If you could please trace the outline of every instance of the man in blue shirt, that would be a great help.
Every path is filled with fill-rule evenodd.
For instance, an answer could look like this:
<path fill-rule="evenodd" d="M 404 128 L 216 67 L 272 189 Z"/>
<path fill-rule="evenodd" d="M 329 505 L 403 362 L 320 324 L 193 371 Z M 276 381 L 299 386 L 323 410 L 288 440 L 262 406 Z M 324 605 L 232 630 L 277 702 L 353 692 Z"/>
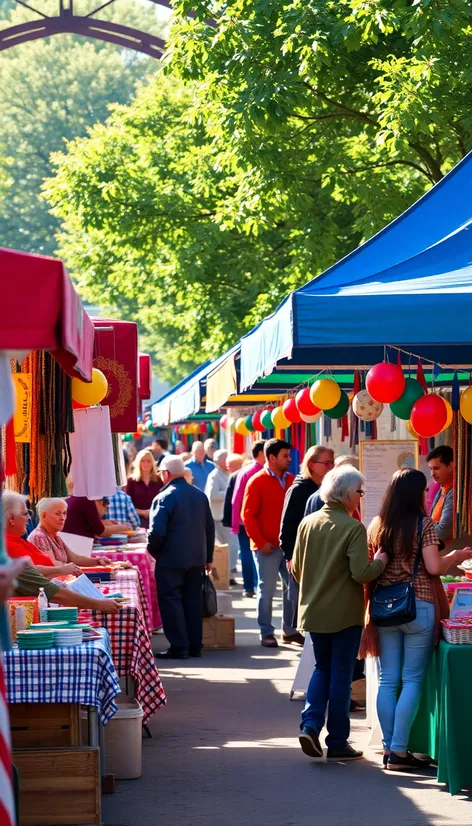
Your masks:
<path fill-rule="evenodd" d="M 130 496 L 120 489 L 117 489 L 116 493 L 112 496 L 108 497 L 109 501 L 108 507 L 103 519 L 121 523 L 129 523 L 134 530 L 140 527 L 140 519 Z"/>
<path fill-rule="evenodd" d="M 204 492 L 208 476 L 215 467 L 214 463 L 206 457 L 204 445 L 201 441 L 195 441 L 192 446 L 192 459 L 185 464 L 192 472 L 194 483 L 195 486 Z"/>

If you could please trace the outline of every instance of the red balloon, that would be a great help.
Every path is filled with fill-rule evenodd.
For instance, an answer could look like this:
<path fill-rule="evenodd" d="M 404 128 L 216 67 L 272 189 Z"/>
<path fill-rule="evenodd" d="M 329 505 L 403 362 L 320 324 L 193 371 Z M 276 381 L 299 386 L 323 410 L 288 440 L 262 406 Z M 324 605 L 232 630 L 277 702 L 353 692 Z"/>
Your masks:
<path fill-rule="evenodd" d="M 448 410 L 443 398 L 435 394 L 429 394 L 418 399 L 413 406 L 410 417 L 411 425 L 418 435 L 424 438 L 430 438 L 439 434 L 442 430 L 447 422 Z"/>
<path fill-rule="evenodd" d="M 318 414 L 321 410 L 316 406 L 315 406 L 311 400 L 310 393 L 310 388 L 306 387 L 298 392 L 296 396 L 296 404 L 298 409 L 300 413 L 306 416 L 313 416 Z"/>
<path fill-rule="evenodd" d="M 133 439 L 136 440 L 140 439 L 142 435 L 142 433 L 140 432 L 134 432 L 133 435 Z"/>
<path fill-rule="evenodd" d="M 264 431 L 266 429 L 262 424 L 261 419 L 262 413 L 263 415 L 264 410 L 259 410 L 253 415 L 252 419 L 252 423 L 255 430 L 255 431 L 260 432 Z"/>
<path fill-rule="evenodd" d="M 288 398 L 283 404 L 283 411 L 285 415 L 289 422 L 294 423 L 301 422 L 301 416 L 296 403 L 295 398 Z"/>
<path fill-rule="evenodd" d="M 366 379 L 366 389 L 370 396 L 376 401 L 383 404 L 388 404 L 397 401 L 404 393 L 406 386 L 406 380 L 402 369 L 397 365 L 386 362 L 382 362 L 372 367 L 367 374 Z"/>
<path fill-rule="evenodd" d="M 199 428 L 199 433 L 202 434 L 202 435 L 206 433 L 207 429 L 207 424 L 203 422 L 204 423 L 200 423 Z"/>
<path fill-rule="evenodd" d="M 220 427 L 223 429 L 228 429 L 229 424 L 229 420 L 227 415 L 223 415 L 220 420 Z"/>
<path fill-rule="evenodd" d="M 72 406 L 74 410 L 77 409 L 83 409 L 89 406 L 79 403 L 74 400 L 72 400 Z"/>

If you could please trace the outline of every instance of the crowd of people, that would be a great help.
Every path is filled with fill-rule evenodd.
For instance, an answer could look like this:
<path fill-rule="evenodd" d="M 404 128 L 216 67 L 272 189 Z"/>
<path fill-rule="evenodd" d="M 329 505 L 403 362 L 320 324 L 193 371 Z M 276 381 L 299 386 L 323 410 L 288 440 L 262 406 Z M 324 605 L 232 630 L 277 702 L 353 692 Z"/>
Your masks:
<path fill-rule="evenodd" d="M 332 449 L 319 445 L 308 448 L 296 477 L 290 471 L 292 446 L 284 439 L 255 440 L 250 460 L 217 448 L 214 439 L 193 442 L 191 453 L 171 453 L 165 439 L 155 439 L 150 447 L 128 456 L 128 482 L 112 496 L 95 501 L 73 496 L 40 500 L 34 527 L 25 496 L 5 490 L 2 501 L 8 555 L 15 561 L 4 573 L 17 596 L 37 596 L 42 588 L 49 599 L 59 604 L 117 612 L 120 604 L 108 599 L 98 600 L 78 594 L 57 583 L 56 576 L 80 573 L 82 568 L 110 564 L 106 555 L 95 557 L 78 554 L 69 548 L 61 532 L 87 537 L 106 537 L 124 530 L 148 529 L 148 550 L 156 561 L 156 581 L 163 628 L 170 647 L 156 657 L 167 660 L 202 656 L 202 578 L 212 567 L 215 543 L 228 546 L 233 585 L 240 559 L 244 597 L 257 599 L 257 619 L 262 647 L 303 646 L 309 634 L 316 660 L 301 718 L 299 741 L 305 755 L 322 757 L 320 734 L 326 723 L 328 760 L 356 760 L 364 756 L 349 744 L 352 681 L 362 676 L 364 655 L 379 656 L 380 676 L 377 706 L 383 738 L 385 768 L 397 770 L 421 769 L 426 763 L 408 752 L 409 734 L 419 702 L 423 681 L 439 636 L 440 621 L 448 611 L 440 576 L 452 566 L 472 557 L 472 548 L 449 549 L 452 536 L 454 455 L 450 446 L 436 447 L 427 458 L 435 490 L 429 491 L 425 475 L 419 470 L 403 468 L 394 475 L 377 516 L 366 531 L 359 514 L 365 481 L 355 456 L 335 456 Z M 411 591 L 415 609 L 411 614 L 396 613 L 388 624 L 378 619 L 379 593 L 400 583 Z M 282 585 L 283 615 L 279 640 L 273 620 L 273 604 L 279 581 Z"/>

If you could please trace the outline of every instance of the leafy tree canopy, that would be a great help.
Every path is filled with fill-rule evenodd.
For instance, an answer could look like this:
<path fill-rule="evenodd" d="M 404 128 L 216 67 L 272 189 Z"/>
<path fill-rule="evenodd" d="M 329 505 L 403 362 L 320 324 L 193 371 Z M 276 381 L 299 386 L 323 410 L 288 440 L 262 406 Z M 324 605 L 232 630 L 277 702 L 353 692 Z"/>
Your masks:
<path fill-rule="evenodd" d="M 65 141 L 86 133 L 88 127 L 108 117 L 110 103 L 131 101 L 138 81 L 144 80 L 146 74 L 158 66 L 156 61 L 128 50 L 122 51 L 114 45 L 65 34 L 13 47 L 0 53 L 0 244 L 42 254 L 53 254 L 57 245 L 53 238 L 59 222 L 50 214 L 47 203 L 40 197 L 42 182 L 50 173 L 49 154 L 64 147 Z M 163 27 L 156 19 L 155 10 L 137 4 L 121 2 L 100 12 L 100 16 L 133 25 L 158 34 Z M 0 29 L 39 17 L 27 9 L 0 0 Z M 58 0 L 38 0 L 33 5 L 46 14 L 57 14 Z M 83 0 L 77 13 L 86 14 L 95 7 L 89 0 Z"/>
<path fill-rule="evenodd" d="M 69 144 L 67 154 L 56 157 L 57 176 L 47 185 L 54 214 L 62 219 L 61 252 L 73 266 L 84 294 L 139 320 L 166 379 L 178 378 L 208 356 L 216 355 L 273 308 L 292 289 L 310 279 L 400 213 L 446 173 L 471 146 L 470 56 L 472 35 L 472 9 L 466 0 L 297 0 L 232 0 L 212 3 L 178 0 L 167 62 L 168 80 L 161 76 L 129 106 L 116 108 L 107 123 L 94 129 L 88 138 Z M 185 16 L 190 9 L 197 9 L 195 18 Z"/>

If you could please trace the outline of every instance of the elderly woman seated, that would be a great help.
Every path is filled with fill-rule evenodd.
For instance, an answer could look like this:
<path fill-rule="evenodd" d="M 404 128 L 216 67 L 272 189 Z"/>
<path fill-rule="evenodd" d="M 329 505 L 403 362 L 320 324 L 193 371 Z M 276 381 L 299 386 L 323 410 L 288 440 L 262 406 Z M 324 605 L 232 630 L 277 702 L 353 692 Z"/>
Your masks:
<path fill-rule="evenodd" d="M 37 509 L 40 522 L 38 526 L 28 537 L 28 542 L 32 543 L 36 548 L 56 563 L 64 564 L 71 563 L 75 566 L 84 567 L 93 567 L 110 564 L 111 560 L 107 556 L 91 557 L 78 554 L 69 549 L 58 533 L 64 529 L 67 515 L 67 504 L 65 500 L 60 498 L 44 498 L 39 501 Z"/>
<path fill-rule="evenodd" d="M 37 597 L 42 587 L 48 599 L 62 605 L 103 611 L 107 613 L 117 613 L 120 609 L 119 603 L 113 599 L 89 597 L 77 593 L 51 580 L 51 571 L 55 577 L 58 573 L 58 567 L 51 562 L 47 564 L 48 557 L 22 538 L 25 534 L 29 515 L 25 498 L 16 492 L 4 491 L 1 500 L 6 531 L 6 545 L 9 556 L 15 558 L 13 592 L 14 596 L 30 596 Z M 10 586 L 10 566 L 6 566 L 9 570 L 6 577 L 0 579 L 0 604 L 9 596 Z M 36 559 L 43 561 L 43 566 L 32 563 Z M 48 573 L 47 577 L 42 574 L 42 569 Z M 25 564 L 26 557 L 29 564 Z"/>

